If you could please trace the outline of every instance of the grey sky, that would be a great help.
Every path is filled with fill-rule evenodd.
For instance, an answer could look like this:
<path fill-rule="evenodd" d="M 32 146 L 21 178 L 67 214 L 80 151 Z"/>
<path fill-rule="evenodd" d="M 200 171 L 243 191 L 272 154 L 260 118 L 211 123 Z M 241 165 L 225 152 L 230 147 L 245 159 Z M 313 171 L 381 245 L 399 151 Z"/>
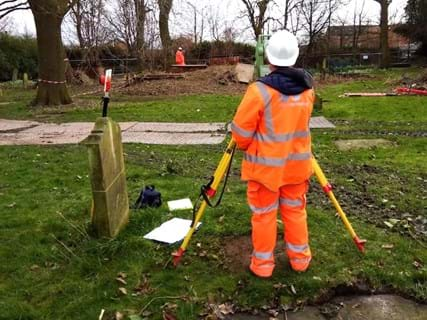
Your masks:
<path fill-rule="evenodd" d="M 230 25 L 239 30 L 241 30 L 246 21 L 236 19 L 242 9 L 241 0 L 175 0 L 174 10 L 174 16 L 171 20 L 171 29 L 176 35 L 182 33 L 191 33 L 193 25 L 191 11 L 191 7 L 186 3 L 190 2 L 197 6 L 197 8 L 209 8 L 218 10 L 221 17 Z M 14 23 L 13 31 L 19 33 L 24 33 L 35 34 L 35 28 L 33 18 L 30 11 L 19 11 L 12 15 Z M 392 22 L 397 22 L 402 17 L 407 0 L 393 0 L 390 6 L 390 15 Z M 373 0 L 365 0 L 365 11 L 367 12 L 369 20 L 374 23 L 379 21 L 379 17 L 380 5 Z M 345 18 L 350 21 L 352 17 L 355 5 L 361 5 L 364 0 L 348 0 L 349 4 L 341 7 L 337 14 L 340 18 Z M 250 32 L 242 32 L 241 36 L 239 40 L 246 40 L 245 38 L 250 37 Z"/>

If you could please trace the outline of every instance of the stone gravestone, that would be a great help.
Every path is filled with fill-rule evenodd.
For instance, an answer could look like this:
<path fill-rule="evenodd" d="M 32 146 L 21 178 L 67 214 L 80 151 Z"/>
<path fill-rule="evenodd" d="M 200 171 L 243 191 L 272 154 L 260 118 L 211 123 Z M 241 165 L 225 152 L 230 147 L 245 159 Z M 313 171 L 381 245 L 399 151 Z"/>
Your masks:
<path fill-rule="evenodd" d="M 108 237 L 113 239 L 127 223 L 129 218 L 129 208 L 123 152 L 123 148 L 121 138 L 121 130 L 118 124 L 107 117 L 97 118 L 94 128 L 90 134 L 81 144 L 87 145 L 89 153 L 90 175 L 92 189 L 93 201 L 91 215 L 92 224 L 98 237 Z"/>
<path fill-rule="evenodd" d="M 14 68 L 16 69 L 13 69 L 12 76 L 12 82 L 14 82 L 18 80 L 18 69 Z"/>
<path fill-rule="evenodd" d="M 23 75 L 23 87 L 26 88 L 27 88 L 28 84 L 28 75 L 29 74 L 25 73 Z"/>

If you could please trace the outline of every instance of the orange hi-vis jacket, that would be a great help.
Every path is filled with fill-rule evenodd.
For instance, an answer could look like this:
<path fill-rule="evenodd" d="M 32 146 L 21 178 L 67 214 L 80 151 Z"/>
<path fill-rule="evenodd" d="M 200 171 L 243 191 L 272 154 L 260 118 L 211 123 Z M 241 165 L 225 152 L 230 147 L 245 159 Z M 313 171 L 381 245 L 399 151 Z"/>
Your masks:
<path fill-rule="evenodd" d="M 242 167 L 242 179 L 247 181 L 252 180 L 262 184 L 272 191 L 277 191 L 281 186 L 289 184 L 298 184 L 308 180 L 312 173 L 311 158 L 311 140 L 309 123 L 314 101 L 314 89 L 308 89 L 296 95 L 286 95 L 257 80 L 257 82 L 250 85 L 237 111 L 232 123 L 232 135 L 239 148 L 245 151 Z"/>
<path fill-rule="evenodd" d="M 185 65 L 185 59 L 184 55 L 182 51 L 178 50 L 176 53 L 176 64 L 181 65 Z"/>

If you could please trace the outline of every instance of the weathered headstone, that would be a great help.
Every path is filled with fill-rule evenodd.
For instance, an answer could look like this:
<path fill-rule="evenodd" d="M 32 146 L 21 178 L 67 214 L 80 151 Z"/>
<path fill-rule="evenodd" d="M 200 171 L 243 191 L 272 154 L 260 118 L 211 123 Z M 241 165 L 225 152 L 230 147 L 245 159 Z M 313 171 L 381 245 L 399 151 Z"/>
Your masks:
<path fill-rule="evenodd" d="M 90 176 L 92 188 L 93 202 L 91 216 L 92 224 L 96 233 L 100 237 L 115 237 L 127 223 L 129 218 L 129 208 L 123 152 L 123 148 L 121 138 L 121 130 L 118 124 L 107 117 L 103 117 L 97 119 L 94 127 L 90 135 L 81 143 L 87 146 L 89 151 Z"/>
<path fill-rule="evenodd" d="M 14 68 L 16 69 L 13 69 L 12 76 L 12 82 L 14 82 L 18 80 L 18 69 Z"/>
<path fill-rule="evenodd" d="M 25 73 L 23 75 L 23 87 L 26 88 L 27 88 L 28 84 L 28 75 L 29 74 Z"/>

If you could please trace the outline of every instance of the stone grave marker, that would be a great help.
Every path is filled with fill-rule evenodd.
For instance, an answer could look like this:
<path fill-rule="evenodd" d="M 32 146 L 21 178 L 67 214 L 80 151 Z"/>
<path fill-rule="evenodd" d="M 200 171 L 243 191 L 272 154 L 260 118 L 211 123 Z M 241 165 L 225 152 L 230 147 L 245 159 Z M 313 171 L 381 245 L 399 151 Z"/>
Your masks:
<path fill-rule="evenodd" d="M 29 74 L 25 73 L 23 75 L 23 87 L 26 88 L 27 88 L 28 84 L 28 75 Z"/>
<path fill-rule="evenodd" d="M 127 190 L 122 141 L 121 138 L 121 130 L 118 124 L 107 117 L 101 117 L 96 120 L 94 128 L 88 137 L 80 143 L 88 147 L 89 155 L 90 177 L 92 188 L 93 201 L 91 213 L 92 224 L 98 237 L 103 237 L 114 238 L 128 222 L 129 216 L 129 204 Z"/>
<path fill-rule="evenodd" d="M 14 68 L 12 74 L 12 82 L 14 82 L 18 80 L 18 69 Z"/>

